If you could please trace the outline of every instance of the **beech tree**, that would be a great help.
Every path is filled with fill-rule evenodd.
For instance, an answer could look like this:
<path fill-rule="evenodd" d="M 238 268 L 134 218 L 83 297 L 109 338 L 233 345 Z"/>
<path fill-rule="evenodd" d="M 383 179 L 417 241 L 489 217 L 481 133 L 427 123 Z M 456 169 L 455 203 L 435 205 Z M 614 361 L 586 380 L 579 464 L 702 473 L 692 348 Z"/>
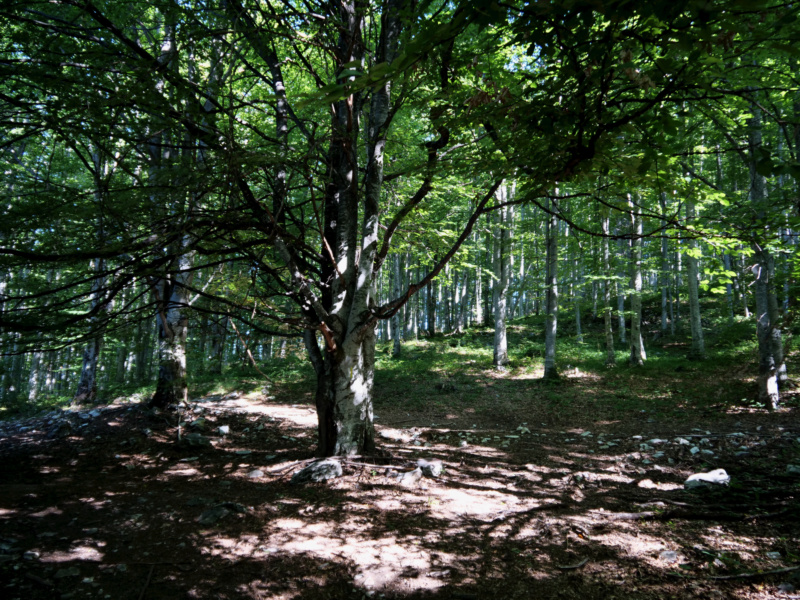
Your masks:
<path fill-rule="evenodd" d="M 630 180 L 646 177 L 662 152 L 678 154 L 675 113 L 685 105 L 751 101 L 761 73 L 754 67 L 745 86 L 731 87 L 723 67 L 748 50 L 788 54 L 784 38 L 795 34 L 795 7 L 766 1 L 641 3 L 612 0 L 598 2 L 510 3 L 387 0 L 174 2 L 157 0 L 119 5 L 81 0 L 34 3 L 11 0 L 0 8 L 5 43 L 0 61 L 3 162 L 15 186 L 6 188 L 0 246 L 4 283 L 12 273 L 20 282 L 3 300 L 3 343 L 16 346 L 12 353 L 53 351 L 88 340 L 98 331 L 133 330 L 143 323 L 158 323 L 160 375 L 153 404 L 167 407 L 186 398 L 185 357 L 191 315 L 202 312 L 219 329 L 215 338 L 242 345 L 236 323 L 264 336 L 301 337 L 315 372 L 320 454 L 363 454 L 374 450 L 372 395 L 376 326 L 393 318 L 421 289 L 428 289 L 428 331 L 436 332 L 437 290 L 467 290 L 469 276 L 447 266 L 465 251 L 483 219 L 525 204 L 539 207 L 554 237 L 561 218 L 574 231 L 603 235 L 600 224 L 581 224 L 552 196 L 557 185 L 574 206 L 598 201 L 584 190 L 602 174 L 617 173 Z M 100 201 L 92 201 L 92 181 L 80 168 L 90 144 L 101 148 L 113 168 Z M 643 236 L 665 226 L 641 228 L 642 219 L 662 219 L 658 211 L 629 210 L 621 199 L 613 205 L 616 219 L 633 219 L 633 230 L 615 234 L 640 252 Z M 425 268 L 394 277 L 393 293 L 380 296 L 381 273 L 398 264 L 391 257 L 413 243 Z M 34 141 L 37 149 L 16 163 L 9 150 Z M 454 293 L 446 319 L 463 313 L 464 296 Z M 548 246 L 549 283 L 555 293 L 556 251 Z M 509 178 L 518 182 L 513 198 L 495 193 Z M 222 285 L 211 275 L 223 265 L 233 284 Z M 478 272 L 474 294 L 486 296 Z M 552 292 L 549 312 L 558 311 L 557 296 Z M 641 332 L 632 329 L 632 343 L 641 343 Z M 639 182 L 628 181 L 632 195 Z"/>

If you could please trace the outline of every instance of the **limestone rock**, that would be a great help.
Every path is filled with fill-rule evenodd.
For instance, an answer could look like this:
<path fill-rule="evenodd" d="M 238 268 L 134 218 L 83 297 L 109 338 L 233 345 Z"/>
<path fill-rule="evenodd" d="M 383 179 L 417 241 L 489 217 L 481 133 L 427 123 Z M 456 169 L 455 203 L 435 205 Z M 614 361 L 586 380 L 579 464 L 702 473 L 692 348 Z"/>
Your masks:
<path fill-rule="evenodd" d="M 718 485 L 728 485 L 731 478 L 724 469 L 718 469 L 707 473 L 697 473 L 690 476 L 684 483 L 685 489 L 692 489 L 712 487 Z"/>
<path fill-rule="evenodd" d="M 421 467 L 417 467 L 416 469 L 407 472 L 401 473 L 397 475 L 397 482 L 401 485 L 405 487 L 412 487 L 421 479 L 423 475 L 423 471 Z"/>
<path fill-rule="evenodd" d="M 417 467 L 422 470 L 423 474 L 428 477 L 437 478 L 443 473 L 443 464 L 438 460 L 429 461 L 425 459 L 419 459 L 417 462 Z"/>
<path fill-rule="evenodd" d="M 332 459 L 324 459 L 312 463 L 306 467 L 295 473 L 291 480 L 291 484 L 304 484 L 314 482 L 323 482 L 341 476 L 343 472 L 341 464 L 338 460 Z"/>

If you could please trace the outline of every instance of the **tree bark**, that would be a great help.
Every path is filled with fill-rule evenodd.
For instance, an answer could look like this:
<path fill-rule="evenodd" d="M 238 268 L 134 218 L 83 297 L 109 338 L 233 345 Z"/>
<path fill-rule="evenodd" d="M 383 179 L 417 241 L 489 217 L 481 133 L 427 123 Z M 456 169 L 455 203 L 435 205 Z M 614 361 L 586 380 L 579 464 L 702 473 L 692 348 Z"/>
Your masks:
<path fill-rule="evenodd" d="M 545 283 L 546 293 L 545 350 L 544 379 L 553 379 L 558 378 L 558 372 L 556 364 L 556 343 L 558 312 L 558 280 L 557 276 L 558 260 L 558 220 L 554 213 L 557 209 L 552 201 L 548 200 L 547 208 L 551 211 L 546 214 L 546 279 Z"/>
<path fill-rule="evenodd" d="M 611 291 L 611 281 L 606 277 L 603 281 L 603 311 L 606 353 L 606 358 L 605 365 L 611 366 L 616 364 L 616 356 L 614 348 L 614 341 L 612 324 Z M 610 268 L 609 235 L 609 208 L 604 206 L 601 209 L 602 249 L 602 256 L 603 272 L 607 275 L 611 272 Z"/>
<path fill-rule="evenodd" d="M 641 250 L 643 229 L 642 225 L 641 208 L 633 202 L 630 193 L 628 197 L 632 221 L 631 258 L 631 326 L 630 363 L 635 366 L 642 366 L 646 358 L 641 328 L 642 306 L 642 278 L 641 267 L 642 257 Z"/>
<path fill-rule="evenodd" d="M 764 236 L 757 232 L 757 239 L 753 242 L 754 258 L 753 272 L 755 277 L 754 291 L 756 306 L 756 332 L 758 343 L 759 365 L 758 388 L 758 399 L 769 411 L 778 408 L 780 401 L 780 392 L 778 382 L 778 371 L 780 367 L 776 360 L 776 336 L 780 344 L 780 331 L 777 324 L 773 319 L 775 313 L 771 307 L 777 303 L 770 296 L 774 294 L 771 278 L 771 256 Z M 759 219 L 764 220 L 766 216 L 766 203 L 767 199 L 766 178 L 757 171 L 757 153 L 762 144 L 762 126 L 761 109 L 753 102 L 751 109 L 753 115 L 749 124 L 749 133 L 750 151 L 749 162 L 751 186 L 751 202 Z"/>
<path fill-rule="evenodd" d="M 705 354 L 704 338 L 703 334 L 699 302 L 698 261 L 696 254 L 698 249 L 696 240 L 692 237 L 688 242 L 687 263 L 687 275 L 692 343 L 690 355 L 691 359 L 705 359 Z M 686 216 L 688 225 L 691 226 L 695 216 L 694 202 L 690 199 L 686 200 Z"/>
<path fill-rule="evenodd" d="M 494 325 L 494 342 L 493 363 L 496 368 L 504 368 L 509 361 L 506 324 L 507 310 L 507 295 L 510 278 L 511 230 L 513 223 L 513 208 L 509 206 L 503 206 L 496 211 L 495 239 L 493 265 L 495 279 L 493 291 Z M 506 184 L 499 187 L 496 197 L 499 204 L 504 204 L 513 199 L 513 189 Z"/>

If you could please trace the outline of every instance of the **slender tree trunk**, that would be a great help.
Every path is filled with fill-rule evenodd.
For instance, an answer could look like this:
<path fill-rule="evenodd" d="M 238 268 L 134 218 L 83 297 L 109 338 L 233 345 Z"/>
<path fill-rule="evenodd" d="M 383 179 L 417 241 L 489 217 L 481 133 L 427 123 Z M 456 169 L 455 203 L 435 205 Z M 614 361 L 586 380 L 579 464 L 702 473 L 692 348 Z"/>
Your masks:
<path fill-rule="evenodd" d="M 692 345 L 690 356 L 694 359 L 705 359 L 705 350 L 699 302 L 698 261 L 696 254 L 699 250 L 695 239 L 691 237 L 688 244 L 687 261 L 687 275 Z M 695 217 L 694 202 L 690 199 L 686 200 L 686 211 L 687 222 L 690 227 Z"/>
<path fill-rule="evenodd" d="M 642 259 L 641 250 L 642 240 L 641 236 L 643 232 L 642 225 L 641 208 L 634 205 L 631 195 L 629 193 L 629 206 L 632 211 L 631 267 L 631 287 L 632 291 L 631 298 L 631 352 L 630 361 L 633 366 L 642 366 L 646 357 L 641 328 L 642 306 L 642 280 L 641 265 Z"/>
<path fill-rule="evenodd" d="M 606 353 L 606 358 L 605 365 L 610 366 L 616 364 L 616 356 L 614 348 L 614 343 L 612 323 L 611 292 L 611 282 L 607 277 L 603 281 L 603 311 Z M 601 208 L 602 248 L 602 256 L 603 272 L 607 275 L 611 272 L 610 265 L 609 238 L 609 209 L 605 206 Z"/>
<path fill-rule="evenodd" d="M 753 271 L 755 276 L 754 292 L 756 304 L 756 331 L 758 342 L 759 363 L 758 398 L 769 410 L 775 410 L 780 404 L 780 394 L 777 374 L 780 367 L 776 360 L 775 351 L 776 329 L 779 344 L 780 332 L 777 324 L 773 319 L 774 314 L 772 307 L 776 304 L 774 298 L 770 297 L 773 292 L 771 278 L 771 256 L 764 239 L 760 238 L 753 243 L 754 259 Z M 761 220 L 766 217 L 766 178 L 757 171 L 757 153 L 762 143 L 761 109 L 753 103 L 750 107 L 753 115 L 749 124 L 751 201 Z"/>
<path fill-rule="evenodd" d="M 493 363 L 496 368 L 503 368 L 509 361 L 506 325 L 507 309 L 507 293 L 510 279 L 511 231 L 513 224 L 513 209 L 509 206 L 504 206 L 496 211 L 495 248 L 493 264 L 495 280 L 493 292 L 494 322 L 494 350 Z M 499 203 L 504 204 L 513 199 L 513 189 L 506 184 L 499 188 L 496 196 Z"/>
<path fill-rule="evenodd" d="M 392 318 L 391 323 L 392 323 L 393 345 L 392 356 L 397 357 L 401 356 L 402 346 L 401 339 L 402 335 L 401 330 L 401 315 L 399 310 Z M 402 294 L 403 285 L 401 255 L 396 253 L 393 260 L 394 272 L 394 278 L 393 297 L 396 298 Z"/>
<path fill-rule="evenodd" d="M 556 344 L 558 309 L 558 282 L 557 278 L 558 258 L 558 220 L 554 214 L 546 213 L 546 279 L 545 283 L 546 295 L 545 346 L 544 379 L 553 379 L 558 378 L 558 371 L 556 365 Z M 548 209 L 555 213 L 554 203 L 548 199 Z"/>
<path fill-rule="evenodd" d="M 669 242 L 665 232 L 663 231 L 661 241 L 661 253 L 660 276 L 661 298 L 661 335 L 666 337 L 668 325 L 669 285 L 670 287 L 668 250 Z M 665 191 L 660 194 L 660 206 L 662 216 L 666 216 L 666 204 L 667 196 Z"/>

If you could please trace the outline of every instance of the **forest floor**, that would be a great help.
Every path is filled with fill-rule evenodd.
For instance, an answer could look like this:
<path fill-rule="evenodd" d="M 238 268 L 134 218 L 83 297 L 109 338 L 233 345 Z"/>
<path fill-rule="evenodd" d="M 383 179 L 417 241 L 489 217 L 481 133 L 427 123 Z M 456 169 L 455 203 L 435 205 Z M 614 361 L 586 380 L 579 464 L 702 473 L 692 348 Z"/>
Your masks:
<path fill-rule="evenodd" d="M 376 378 L 376 420 L 381 456 L 343 461 L 344 475 L 322 484 L 292 485 L 290 477 L 313 457 L 316 423 L 307 371 L 264 390 L 256 380 L 241 381 L 237 392 L 197 395 L 181 414 L 149 411 L 131 397 L 105 405 L 0 422 L 0 596 L 7 599 L 350 599 L 375 598 L 476 599 L 552 598 L 581 599 L 732 598 L 741 599 L 800 598 L 800 459 L 797 392 L 787 393 L 785 407 L 772 414 L 741 400 L 754 396 L 752 352 L 733 362 L 690 363 L 682 358 L 686 348 L 660 346 L 644 369 L 598 367 L 599 362 L 575 360 L 557 383 L 544 384 L 536 357 L 520 354 L 504 373 L 490 368 L 485 340 L 468 345 L 447 338 L 408 346 L 401 360 L 382 355 Z M 442 460 L 444 473 L 405 488 L 389 473 L 413 470 L 418 458 Z M 698 491 L 683 489 L 688 475 L 720 468 L 731 476 L 730 486 Z M 196 425 L 178 427 L 179 416 Z"/>

